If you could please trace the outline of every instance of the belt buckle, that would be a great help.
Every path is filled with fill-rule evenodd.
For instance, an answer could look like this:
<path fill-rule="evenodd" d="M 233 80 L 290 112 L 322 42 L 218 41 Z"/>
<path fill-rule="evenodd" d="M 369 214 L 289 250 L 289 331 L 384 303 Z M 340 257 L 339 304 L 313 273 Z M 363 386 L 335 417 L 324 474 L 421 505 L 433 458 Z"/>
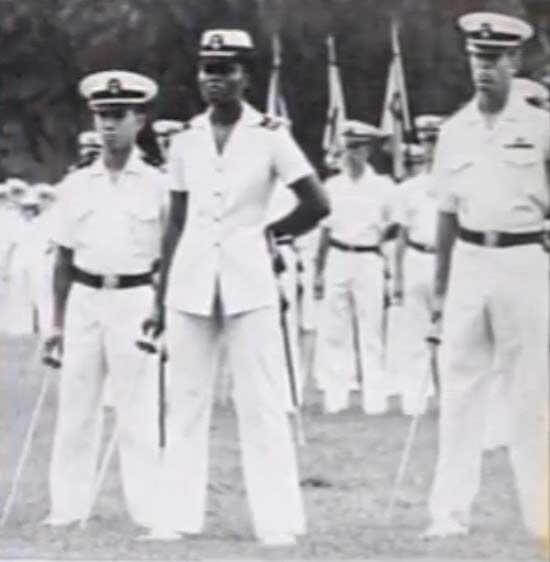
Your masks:
<path fill-rule="evenodd" d="M 104 275 L 102 281 L 102 288 L 109 289 L 115 289 L 119 287 L 120 279 L 118 275 L 114 274 L 107 274 L 109 275 Z"/>
<path fill-rule="evenodd" d="M 499 242 L 499 233 L 500 232 L 491 230 L 489 231 L 484 231 L 483 234 L 483 245 L 487 247 L 497 247 Z"/>

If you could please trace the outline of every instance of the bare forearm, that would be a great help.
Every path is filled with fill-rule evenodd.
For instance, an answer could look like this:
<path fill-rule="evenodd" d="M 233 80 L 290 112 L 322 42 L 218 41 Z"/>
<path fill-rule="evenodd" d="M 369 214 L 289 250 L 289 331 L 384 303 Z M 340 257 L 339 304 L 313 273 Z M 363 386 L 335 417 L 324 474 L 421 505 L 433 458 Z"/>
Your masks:
<path fill-rule="evenodd" d="M 322 275 L 325 269 L 326 263 L 327 258 L 330 246 L 330 229 L 326 227 L 322 227 L 320 235 L 319 242 L 317 253 L 315 259 L 315 272 L 318 276 Z"/>
<path fill-rule="evenodd" d="M 328 199 L 322 187 L 316 177 L 312 176 L 308 176 L 301 179 L 288 187 L 295 192 L 299 202 L 296 207 L 289 213 L 285 216 L 269 225 L 269 229 L 273 231 L 276 236 L 286 234 L 293 236 L 298 236 L 312 230 L 330 211 Z"/>
<path fill-rule="evenodd" d="M 168 276 L 174 253 L 182 233 L 183 229 L 183 225 L 177 224 L 174 222 L 170 222 L 164 235 L 162 245 L 158 284 L 156 290 L 155 301 L 158 306 L 163 306 L 166 292 Z"/>
<path fill-rule="evenodd" d="M 54 328 L 62 330 L 64 326 L 66 304 L 72 283 L 72 251 L 66 248 L 59 247 L 57 253 L 54 269 L 53 284 L 53 322 Z"/>
<path fill-rule="evenodd" d="M 158 285 L 156 289 L 155 302 L 158 307 L 162 307 L 165 298 L 169 272 L 175 250 L 184 229 L 187 213 L 188 194 L 185 192 L 171 192 L 170 207 L 168 219 L 162 242 Z"/>
<path fill-rule="evenodd" d="M 436 237 L 436 265 L 434 285 L 434 293 L 436 297 L 444 298 L 447 290 L 452 253 L 458 230 L 458 222 L 455 214 L 440 212 L 438 216 L 437 232 Z"/>

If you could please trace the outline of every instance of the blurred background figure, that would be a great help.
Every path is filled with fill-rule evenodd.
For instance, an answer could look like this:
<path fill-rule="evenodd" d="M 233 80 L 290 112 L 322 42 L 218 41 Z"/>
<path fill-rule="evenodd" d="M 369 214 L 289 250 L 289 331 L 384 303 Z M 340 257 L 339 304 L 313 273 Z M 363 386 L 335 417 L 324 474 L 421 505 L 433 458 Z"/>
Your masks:
<path fill-rule="evenodd" d="M 78 136 L 77 145 L 78 157 L 76 165 L 72 167 L 72 170 L 85 166 L 94 161 L 101 152 L 103 144 L 101 137 L 98 132 L 91 130 L 87 130 L 81 132 Z"/>
<path fill-rule="evenodd" d="M 436 115 L 423 115 L 414 120 L 420 145 L 413 145 L 410 155 L 411 178 L 402 183 L 399 217 L 400 231 L 395 259 L 395 277 L 393 291 L 393 302 L 401 307 L 399 326 L 394 329 L 399 332 L 399 356 L 396 361 L 398 387 L 403 413 L 410 415 L 422 413 L 426 410 L 428 398 L 434 391 L 432 384 L 426 384 L 426 377 L 430 377 L 430 355 L 425 339 L 429 332 L 432 308 L 433 274 L 435 263 L 435 234 L 437 214 L 437 198 L 436 183 L 432 173 L 433 155 L 443 117 Z"/>
<path fill-rule="evenodd" d="M 38 204 L 38 212 L 25 230 L 22 242 L 22 249 L 29 286 L 31 302 L 35 313 L 36 327 L 39 333 L 43 335 L 52 322 L 52 301 L 53 275 L 55 248 L 52 237 L 56 222 L 56 207 L 57 193 L 54 187 L 46 183 L 39 183 L 31 187 L 33 196 Z"/>
<path fill-rule="evenodd" d="M 362 379 L 362 407 L 366 414 L 381 414 L 387 410 L 387 400 L 390 390 L 383 363 L 384 270 L 385 262 L 382 247 L 387 230 L 392 221 L 392 207 L 396 187 L 390 178 L 376 173 L 369 162 L 375 141 L 383 135 L 377 127 L 358 121 L 346 121 L 343 133 L 345 147 L 343 172 L 327 180 L 326 187 L 332 204 L 330 216 L 323 222 L 316 264 L 315 287 L 317 299 L 324 298 L 320 312 L 319 338 L 316 353 L 316 375 L 324 392 L 325 412 L 335 413 L 349 406 L 349 391 L 356 386 L 356 376 Z"/>
<path fill-rule="evenodd" d="M 31 282 L 29 271 L 30 256 L 29 251 L 34 241 L 28 236 L 31 232 L 31 226 L 40 212 L 40 204 L 37 191 L 21 180 L 11 180 L 11 213 L 7 221 L 7 234 L 9 242 L 9 253 L 8 262 L 5 267 L 8 277 L 3 308 L 5 322 L 4 329 L 9 335 L 30 335 L 36 331 L 36 318 L 33 304 Z"/>
<path fill-rule="evenodd" d="M 314 297 L 315 259 L 319 242 L 320 228 L 316 227 L 309 232 L 296 238 L 294 243 L 297 254 L 298 295 L 297 310 L 298 317 L 299 339 L 300 361 L 302 366 L 304 379 L 303 388 L 308 379 L 312 379 L 318 387 L 318 382 L 315 376 L 314 362 L 318 322 L 318 302 Z"/>
<path fill-rule="evenodd" d="M 20 203 L 22 199 L 28 190 L 29 186 L 27 182 L 19 178 L 8 178 L 6 181 L 6 185 L 8 190 L 9 206 L 15 213 L 18 216 L 20 216 Z"/>

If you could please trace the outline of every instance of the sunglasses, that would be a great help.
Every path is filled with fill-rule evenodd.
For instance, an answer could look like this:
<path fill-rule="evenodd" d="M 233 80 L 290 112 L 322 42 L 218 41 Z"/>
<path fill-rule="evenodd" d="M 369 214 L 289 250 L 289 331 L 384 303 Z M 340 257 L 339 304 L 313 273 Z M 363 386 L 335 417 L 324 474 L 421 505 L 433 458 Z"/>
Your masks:
<path fill-rule="evenodd" d="M 128 112 L 128 108 L 124 107 L 111 107 L 109 108 L 98 108 L 94 110 L 94 114 L 102 119 L 108 119 L 110 118 L 116 120 L 123 120 L 127 116 Z"/>
<path fill-rule="evenodd" d="M 208 63 L 204 63 L 200 65 L 201 71 L 207 74 L 211 74 L 228 75 L 236 71 L 237 67 L 234 63 L 222 62 L 210 62 Z"/>

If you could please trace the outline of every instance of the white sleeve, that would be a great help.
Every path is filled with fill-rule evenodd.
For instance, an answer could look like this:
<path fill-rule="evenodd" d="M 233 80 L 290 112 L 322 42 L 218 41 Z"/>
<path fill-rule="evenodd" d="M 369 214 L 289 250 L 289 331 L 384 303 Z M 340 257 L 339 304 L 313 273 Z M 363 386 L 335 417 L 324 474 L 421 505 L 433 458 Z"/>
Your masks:
<path fill-rule="evenodd" d="M 70 175 L 61 181 L 58 187 L 58 198 L 56 202 L 56 219 L 53 224 L 51 236 L 52 241 L 58 245 L 70 248 L 74 248 L 76 244 L 75 232 L 76 228 L 73 209 L 74 205 L 73 198 L 74 176 Z"/>
<path fill-rule="evenodd" d="M 281 126 L 278 129 L 269 133 L 273 135 L 273 161 L 274 171 L 287 186 L 304 177 L 315 174 L 315 171 L 300 148 L 285 127 Z"/>
<path fill-rule="evenodd" d="M 186 183 L 184 172 L 184 163 L 183 159 L 184 155 L 184 143 L 181 137 L 174 138 L 169 150 L 167 161 L 167 184 L 169 188 L 168 191 L 187 192 L 188 190 Z"/>
<path fill-rule="evenodd" d="M 458 198 L 451 188 L 453 182 L 449 181 L 450 171 L 450 163 L 453 149 L 452 144 L 452 136 L 448 134 L 447 130 L 443 129 L 440 134 L 435 150 L 432 172 L 437 190 L 438 198 L 438 209 L 443 212 L 456 214 L 458 210 Z"/>

